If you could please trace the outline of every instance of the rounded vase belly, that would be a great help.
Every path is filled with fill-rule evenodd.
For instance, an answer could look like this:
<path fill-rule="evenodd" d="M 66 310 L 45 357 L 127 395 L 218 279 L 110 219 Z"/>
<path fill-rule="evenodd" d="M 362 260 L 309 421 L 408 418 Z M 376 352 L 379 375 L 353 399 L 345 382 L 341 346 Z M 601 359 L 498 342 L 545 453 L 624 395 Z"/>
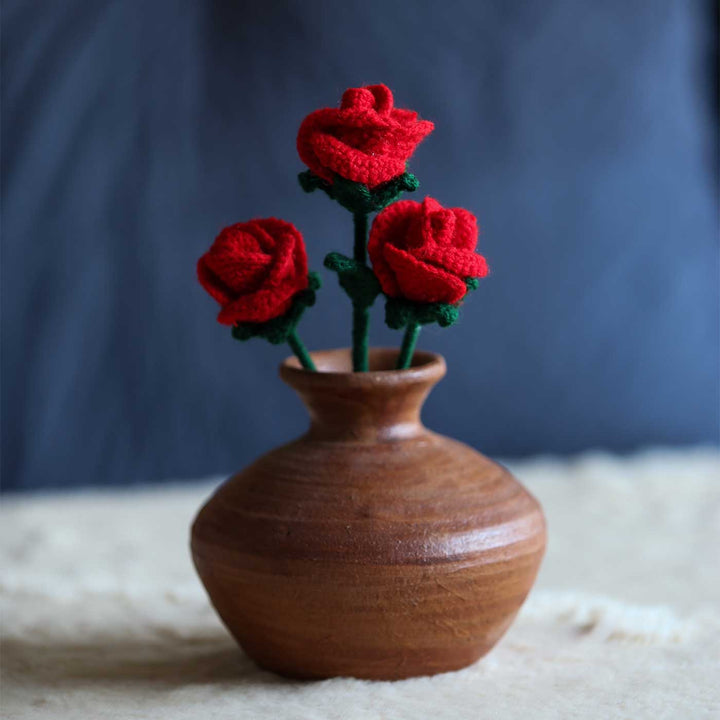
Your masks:
<path fill-rule="evenodd" d="M 533 584 L 545 547 L 545 524 L 539 504 L 505 469 L 469 447 L 425 429 L 419 422 L 420 404 L 445 370 L 441 357 L 417 352 L 420 364 L 407 371 L 365 373 L 363 377 L 337 372 L 307 373 L 286 362 L 281 373 L 307 403 L 313 423 L 307 435 L 267 454 L 223 484 L 199 512 L 192 529 L 192 552 L 196 568 L 220 617 L 248 655 L 265 668 L 293 677 L 316 678 L 339 676 L 391 679 L 455 670 L 474 662 L 494 645 L 510 625 Z M 334 360 L 331 352 L 314 354 L 319 370 Z M 413 374 L 387 388 L 383 376 Z"/>

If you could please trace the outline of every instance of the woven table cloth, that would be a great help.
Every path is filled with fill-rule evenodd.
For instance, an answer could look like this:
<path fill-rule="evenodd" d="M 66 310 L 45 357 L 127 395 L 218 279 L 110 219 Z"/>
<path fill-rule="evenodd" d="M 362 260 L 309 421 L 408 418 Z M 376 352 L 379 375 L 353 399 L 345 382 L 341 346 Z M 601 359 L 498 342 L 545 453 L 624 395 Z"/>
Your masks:
<path fill-rule="evenodd" d="M 194 514 L 220 480 L 177 483 L 148 488 L 5 497 L 0 510 L 2 633 L 0 703 L 2 718 L 115 718 L 272 720 L 338 719 L 585 718 L 720 718 L 720 452 L 704 449 L 654 450 L 623 458 L 597 453 L 566 459 L 543 458 L 507 464 L 544 506 L 549 528 L 549 547 L 538 581 L 513 627 L 489 655 L 463 671 L 390 683 L 343 679 L 309 682 L 290 681 L 258 669 L 245 657 L 217 619 L 192 568 L 188 548 L 189 526 Z"/>

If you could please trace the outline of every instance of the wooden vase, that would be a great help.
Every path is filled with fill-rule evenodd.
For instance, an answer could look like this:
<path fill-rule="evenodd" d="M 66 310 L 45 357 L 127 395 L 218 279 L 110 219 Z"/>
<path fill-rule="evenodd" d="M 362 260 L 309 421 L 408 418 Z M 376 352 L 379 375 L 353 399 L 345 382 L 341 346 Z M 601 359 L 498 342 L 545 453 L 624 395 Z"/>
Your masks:
<path fill-rule="evenodd" d="M 300 395 L 310 414 L 311 427 L 303 437 L 268 453 L 224 483 L 201 509 L 192 528 L 192 556 L 215 610 L 246 653 L 264 668 L 292 677 L 321 678 L 340 676 L 375 679 L 396 679 L 460 669 L 487 653 L 509 627 L 534 582 L 546 544 L 545 522 L 538 502 L 504 468 L 465 445 L 427 430 L 420 422 L 420 409 L 431 388 L 446 374 L 442 356 L 416 351 L 411 369 L 394 371 L 397 350 L 371 350 L 369 373 L 351 373 L 349 350 L 333 350 L 312 354 L 319 372 L 305 371 L 293 357 L 281 365 L 280 377 Z"/>

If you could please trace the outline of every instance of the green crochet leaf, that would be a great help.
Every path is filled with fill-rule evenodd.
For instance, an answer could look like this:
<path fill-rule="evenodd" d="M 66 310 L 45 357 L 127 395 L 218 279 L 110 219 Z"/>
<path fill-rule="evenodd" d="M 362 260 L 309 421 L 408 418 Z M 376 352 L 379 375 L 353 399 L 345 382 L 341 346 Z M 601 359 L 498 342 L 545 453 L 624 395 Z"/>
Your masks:
<path fill-rule="evenodd" d="M 438 303 L 426 303 L 416 302 L 400 298 L 392 298 L 388 297 L 386 301 L 386 324 L 393 329 L 401 329 L 413 323 L 422 325 L 437 323 L 442 327 L 449 327 L 459 320 L 461 300 L 458 304 Z M 477 278 L 466 278 L 466 284 L 468 292 L 476 290 L 480 284 Z"/>
<path fill-rule="evenodd" d="M 416 302 L 405 299 L 387 297 L 386 304 L 386 324 L 393 329 L 399 329 L 406 328 L 396 366 L 398 370 L 407 369 L 411 365 L 419 333 L 422 325 L 436 322 L 442 327 L 452 326 L 459 319 L 459 308 L 468 292 L 475 290 L 479 287 L 478 278 L 467 277 L 465 281 L 467 290 L 465 296 L 455 304 L 441 303 L 428 303 Z"/>
<path fill-rule="evenodd" d="M 235 339 L 245 341 L 255 337 L 264 338 L 272 344 L 281 344 L 287 342 L 289 336 L 295 329 L 306 308 L 310 307 L 315 304 L 317 291 L 321 286 L 320 276 L 314 272 L 309 272 L 308 277 L 309 286 L 295 295 L 290 309 L 283 315 L 263 323 L 239 323 L 232 328 L 232 334 Z"/>
<path fill-rule="evenodd" d="M 337 273 L 340 285 L 356 306 L 365 307 L 370 307 L 373 303 L 381 290 L 379 283 L 372 269 L 353 259 L 336 252 L 332 252 L 325 257 L 324 266 L 332 271 Z"/>
<path fill-rule="evenodd" d="M 391 329 L 401 329 L 413 323 L 423 325 L 436 322 L 442 327 L 448 327 L 455 323 L 459 316 L 459 311 L 457 306 L 445 303 L 422 303 L 396 298 L 388 298 L 386 302 L 386 311 L 385 315 L 386 323 Z"/>
<path fill-rule="evenodd" d="M 353 213 L 365 213 L 378 212 L 399 198 L 402 193 L 415 191 L 419 186 L 419 182 L 415 176 L 406 172 L 391 180 L 372 189 L 361 183 L 353 182 L 336 175 L 332 184 L 308 170 L 299 174 L 298 179 L 303 190 L 309 193 L 318 189 L 322 190 L 331 198 Z"/>

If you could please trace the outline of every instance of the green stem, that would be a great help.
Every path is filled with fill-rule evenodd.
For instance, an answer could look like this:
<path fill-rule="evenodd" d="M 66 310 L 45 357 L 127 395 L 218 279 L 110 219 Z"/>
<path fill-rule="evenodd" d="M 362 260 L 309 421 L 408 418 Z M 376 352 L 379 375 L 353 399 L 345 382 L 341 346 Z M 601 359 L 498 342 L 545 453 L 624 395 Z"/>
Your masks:
<path fill-rule="evenodd" d="M 407 326 L 404 336 L 400 352 L 397 363 L 397 369 L 405 369 L 410 367 L 421 326 L 417 321 L 411 321 Z"/>
<path fill-rule="evenodd" d="M 353 303 L 352 353 L 354 372 L 361 372 L 367 371 L 369 367 L 368 358 L 369 313 L 368 306 Z M 367 255 L 368 213 L 354 213 L 353 217 L 354 227 L 354 260 L 363 265 L 367 266 Z"/>
<path fill-rule="evenodd" d="M 368 346 L 369 324 L 370 312 L 367 306 L 353 303 L 352 347 L 353 367 L 355 372 L 364 372 L 368 370 Z"/>
<path fill-rule="evenodd" d="M 288 336 L 288 343 L 301 364 L 303 368 L 313 371 L 316 371 L 316 367 L 305 346 L 299 338 L 295 330 L 293 330 Z"/>

